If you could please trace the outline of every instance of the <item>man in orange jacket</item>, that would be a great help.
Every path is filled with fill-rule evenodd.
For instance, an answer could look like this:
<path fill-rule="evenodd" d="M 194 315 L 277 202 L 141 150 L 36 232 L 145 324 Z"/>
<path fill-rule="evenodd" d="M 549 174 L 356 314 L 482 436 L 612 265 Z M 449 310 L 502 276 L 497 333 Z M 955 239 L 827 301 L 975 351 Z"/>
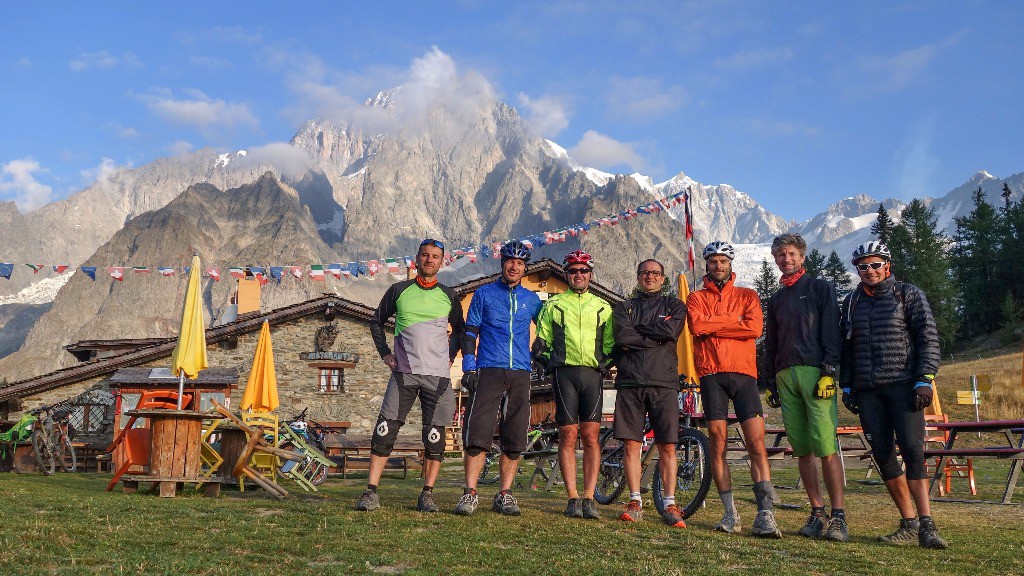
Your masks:
<path fill-rule="evenodd" d="M 741 531 L 740 518 L 734 503 L 731 485 L 731 474 L 726 457 L 728 407 L 731 399 L 743 432 L 758 510 L 752 529 L 753 535 L 780 539 L 782 534 L 774 517 L 770 471 L 764 442 L 765 430 L 762 407 L 757 385 L 756 348 L 755 341 L 763 332 L 763 317 L 759 298 L 755 290 L 734 286 L 735 277 L 730 265 L 736 253 L 729 242 L 715 241 L 707 245 L 703 252 L 708 271 L 704 279 L 704 288 L 691 293 L 687 300 L 688 320 L 694 339 L 694 359 L 701 386 L 701 397 L 709 432 L 711 451 L 711 471 L 725 509 L 724 515 L 716 530 L 731 533 Z"/>

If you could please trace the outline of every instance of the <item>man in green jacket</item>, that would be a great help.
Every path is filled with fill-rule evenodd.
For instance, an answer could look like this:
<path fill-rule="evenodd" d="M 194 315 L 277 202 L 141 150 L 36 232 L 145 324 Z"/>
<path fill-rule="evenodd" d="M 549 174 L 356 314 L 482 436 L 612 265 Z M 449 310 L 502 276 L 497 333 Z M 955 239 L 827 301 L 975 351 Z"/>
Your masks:
<path fill-rule="evenodd" d="M 593 260 L 589 253 L 578 250 L 566 255 L 563 264 L 570 290 L 551 297 L 542 308 L 533 349 L 534 357 L 555 374 L 553 387 L 556 409 L 556 421 L 559 427 L 559 464 L 568 495 L 565 516 L 598 520 L 599 514 L 594 498 L 600 463 L 599 434 L 603 403 L 602 381 L 614 344 L 612 325 L 612 306 L 605 300 L 589 292 L 593 269 Z M 577 464 L 575 451 L 578 436 L 582 440 L 583 452 L 584 486 L 582 500 L 577 488 L 576 477 Z"/>

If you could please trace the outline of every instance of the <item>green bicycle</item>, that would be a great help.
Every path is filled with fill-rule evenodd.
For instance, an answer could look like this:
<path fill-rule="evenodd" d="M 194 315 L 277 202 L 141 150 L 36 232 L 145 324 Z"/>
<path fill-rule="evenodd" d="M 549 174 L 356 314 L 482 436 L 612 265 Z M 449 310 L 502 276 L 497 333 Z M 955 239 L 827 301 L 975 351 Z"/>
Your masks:
<path fill-rule="evenodd" d="M 77 457 L 69 435 L 73 433 L 66 413 L 54 420 L 51 415 L 54 407 L 43 406 L 37 409 L 26 412 L 10 430 L 0 435 L 0 440 L 3 444 L 1 457 L 6 458 L 6 448 L 9 444 L 30 441 L 38 464 L 42 473 L 48 476 L 54 473 L 58 464 L 65 472 L 73 472 L 77 467 Z"/>

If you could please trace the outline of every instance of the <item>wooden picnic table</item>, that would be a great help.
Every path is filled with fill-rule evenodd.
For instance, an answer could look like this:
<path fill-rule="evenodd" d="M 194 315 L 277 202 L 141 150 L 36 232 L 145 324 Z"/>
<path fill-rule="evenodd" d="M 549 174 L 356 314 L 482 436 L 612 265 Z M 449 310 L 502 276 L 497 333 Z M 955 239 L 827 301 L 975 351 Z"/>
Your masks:
<path fill-rule="evenodd" d="M 944 470 L 946 459 L 952 457 L 991 457 L 1012 460 L 1008 473 L 1003 496 L 1000 501 L 986 501 L 991 503 L 1010 504 L 1024 461 L 1024 419 L 1004 420 L 941 422 L 929 423 L 932 428 L 948 432 L 948 437 L 942 449 L 925 449 L 925 456 L 939 458 L 935 473 L 930 484 L 930 490 L 934 490 Z M 956 447 L 956 442 L 961 432 L 976 432 L 1001 433 L 1006 439 L 1006 445 L 991 447 Z M 955 499 L 942 499 L 946 501 L 969 502 L 979 502 L 979 500 Z"/>
<path fill-rule="evenodd" d="M 371 435 L 361 434 L 341 434 L 333 437 L 327 446 L 330 458 L 338 464 L 344 479 L 351 470 L 367 470 L 371 453 Z M 385 468 L 394 469 L 397 462 L 403 471 L 403 477 L 407 477 L 411 459 L 417 464 L 422 465 L 424 458 L 424 448 L 420 436 L 400 435 L 397 439 Z"/>

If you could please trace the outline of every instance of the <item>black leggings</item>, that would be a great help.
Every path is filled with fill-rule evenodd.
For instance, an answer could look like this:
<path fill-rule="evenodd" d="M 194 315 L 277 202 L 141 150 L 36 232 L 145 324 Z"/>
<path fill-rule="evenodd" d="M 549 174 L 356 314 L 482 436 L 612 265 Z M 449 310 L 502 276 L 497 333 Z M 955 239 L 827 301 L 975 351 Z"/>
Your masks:
<path fill-rule="evenodd" d="M 854 392 L 854 397 L 859 406 L 861 423 L 883 480 L 889 480 L 901 476 L 904 472 L 897 459 L 895 448 L 897 444 L 906 467 L 907 478 L 911 480 L 928 479 L 924 456 L 925 422 L 923 411 L 914 411 L 914 391 L 912 385 L 894 385 L 884 388 Z"/>

